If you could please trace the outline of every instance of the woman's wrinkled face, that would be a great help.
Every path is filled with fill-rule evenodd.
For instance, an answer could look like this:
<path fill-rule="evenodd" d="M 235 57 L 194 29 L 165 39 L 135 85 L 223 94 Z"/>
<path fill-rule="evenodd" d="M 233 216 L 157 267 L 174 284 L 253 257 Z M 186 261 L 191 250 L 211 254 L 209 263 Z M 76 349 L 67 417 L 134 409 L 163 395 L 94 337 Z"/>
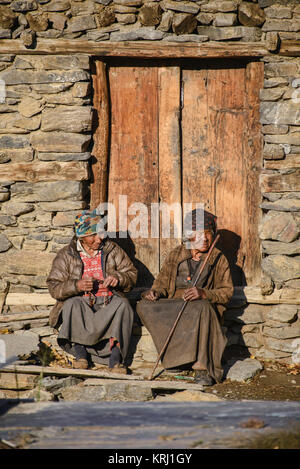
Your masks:
<path fill-rule="evenodd" d="M 200 230 L 194 232 L 194 235 L 191 239 L 190 237 L 191 249 L 196 250 L 199 252 L 204 253 L 208 251 L 212 243 L 213 239 L 213 232 L 210 230 Z"/>
<path fill-rule="evenodd" d="M 94 251 L 98 250 L 101 244 L 103 239 L 98 235 L 100 234 L 93 234 L 81 238 L 80 240 L 82 244 L 83 247 L 87 249 L 94 250 Z"/>

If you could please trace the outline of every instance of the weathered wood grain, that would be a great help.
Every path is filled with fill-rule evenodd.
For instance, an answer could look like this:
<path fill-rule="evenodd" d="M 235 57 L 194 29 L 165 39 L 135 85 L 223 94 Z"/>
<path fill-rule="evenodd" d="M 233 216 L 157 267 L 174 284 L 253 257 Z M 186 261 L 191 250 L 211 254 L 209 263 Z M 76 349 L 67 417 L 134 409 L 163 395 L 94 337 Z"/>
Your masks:
<path fill-rule="evenodd" d="M 189 43 L 181 44 L 169 42 L 160 42 L 156 41 L 154 45 L 152 41 L 120 42 L 104 42 L 100 43 L 84 40 L 80 40 L 38 39 L 36 47 L 27 49 L 21 40 L 6 40 L 4 39 L 0 41 L 0 49 L 2 54 L 49 54 L 53 55 L 60 54 L 64 55 L 78 53 L 107 57 L 129 57 L 178 58 L 183 57 L 198 58 L 203 57 L 207 58 L 228 57 L 261 57 L 269 54 L 268 50 L 259 42 L 244 43 L 230 42 L 223 43 L 217 42 L 201 43 L 203 44 Z"/>
<path fill-rule="evenodd" d="M 99 204 L 107 202 L 108 178 L 108 166 L 109 148 L 108 144 L 109 140 L 109 102 L 108 87 L 106 71 L 106 64 L 98 59 L 95 65 L 96 71 L 92 76 L 94 93 L 93 104 L 94 113 L 93 118 L 93 137 L 94 143 L 92 155 L 96 161 L 92 161 L 91 199 L 90 204 L 91 208 L 95 209 Z"/>
<path fill-rule="evenodd" d="M 287 40 L 285 41 L 281 41 L 279 53 L 279 55 L 295 57 L 299 57 L 300 55 L 300 41 L 298 40 Z"/>
<path fill-rule="evenodd" d="M 14 163 L 7 165 L 1 165 L 0 181 L 6 181 L 10 180 L 17 181 L 35 182 L 48 181 L 67 181 L 65 180 L 74 181 L 72 180 L 78 181 L 87 180 L 89 176 L 87 163 L 83 162 L 43 162 L 33 161 L 35 162 L 18 163 Z"/>
<path fill-rule="evenodd" d="M 148 272 L 156 276 L 159 270 L 159 238 L 151 238 L 150 226 L 151 204 L 158 202 L 158 117 L 157 96 L 158 80 L 157 67 L 128 65 L 122 67 L 112 66 L 109 70 L 109 78 L 111 109 L 111 132 L 108 201 L 116 208 L 117 224 L 116 229 L 127 251 L 134 255 L 140 274 L 139 279 L 143 280 L 149 277 Z M 122 92 L 120 92 L 120 83 L 122 83 Z M 122 200 L 118 196 L 123 196 Z M 129 233 L 128 239 L 127 229 Z"/>
<path fill-rule="evenodd" d="M 158 109 L 159 115 L 158 121 L 159 131 L 159 200 L 161 205 L 160 220 L 160 251 L 159 255 L 161 267 L 167 254 L 180 242 L 181 234 L 181 143 L 180 116 L 180 67 L 161 67 L 158 69 L 159 85 L 159 105 Z M 170 234 L 168 239 L 168 223 L 170 220 Z M 168 207 L 176 209 L 168 212 Z M 178 235 L 176 237 L 175 226 L 175 222 Z M 179 212 L 176 211 L 179 206 Z"/>

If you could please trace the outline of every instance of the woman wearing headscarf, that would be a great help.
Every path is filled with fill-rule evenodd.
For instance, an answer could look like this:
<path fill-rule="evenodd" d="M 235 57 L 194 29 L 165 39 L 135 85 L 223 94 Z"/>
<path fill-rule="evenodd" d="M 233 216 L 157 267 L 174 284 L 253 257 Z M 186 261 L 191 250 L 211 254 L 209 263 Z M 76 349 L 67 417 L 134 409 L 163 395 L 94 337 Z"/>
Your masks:
<path fill-rule="evenodd" d="M 184 221 L 185 239 L 183 243 L 170 252 L 152 286 L 151 290 L 145 293 L 142 300 L 138 304 L 137 311 L 142 322 L 151 334 L 158 353 L 162 350 L 169 333 L 173 326 L 183 302 L 188 301 L 185 309 L 176 327 L 172 337 L 162 357 L 162 365 L 167 369 L 189 364 L 195 372 L 195 382 L 205 385 L 211 385 L 222 380 L 223 372 L 221 361 L 226 341 L 221 325 L 221 316 L 233 293 L 233 285 L 228 262 L 224 255 L 215 247 L 196 285 L 192 286 L 193 280 L 199 271 L 212 243 L 217 230 L 215 216 L 204 210 L 197 209 L 188 213 Z"/>
<path fill-rule="evenodd" d="M 126 373 L 126 368 L 121 365 L 126 357 L 132 330 L 134 313 L 128 301 L 124 296 L 124 292 L 128 292 L 135 284 L 137 276 L 137 271 L 126 253 L 114 242 L 105 236 L 102 223 L 103 219 L 97 212 L 84 210 L 75 219 L 75 235 L 70 244 L 59 251 L 53 262 L 51 271 L 47 279 L 47 283 L 50 294 L 58 301 L 50 313 L 49 323 L 53 327 L 59 328 L 58 343 L 64 350 L 74 356 L 73 368 L 88 368 L 90 362 L 107 365 L 112 372 Z"/>

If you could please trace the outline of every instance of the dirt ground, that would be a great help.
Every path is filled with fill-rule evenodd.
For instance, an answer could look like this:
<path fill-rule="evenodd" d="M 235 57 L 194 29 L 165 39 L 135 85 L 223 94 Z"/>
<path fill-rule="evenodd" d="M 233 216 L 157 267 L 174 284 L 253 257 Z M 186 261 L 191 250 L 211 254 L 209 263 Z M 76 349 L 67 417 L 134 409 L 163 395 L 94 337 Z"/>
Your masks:
<path fill-rule="evenodd" d="M 261 362 L 265 368 L 251 380 L 245 383 L 233 382 L 226 380 L 219 384 L 216 384 L 206 389 L 206 392 L 213 392 L 218 396 L 228 400 L 267 400 L 290 401 L 300 401 L 300 366 L 286 365 L 275 362 Z"/>

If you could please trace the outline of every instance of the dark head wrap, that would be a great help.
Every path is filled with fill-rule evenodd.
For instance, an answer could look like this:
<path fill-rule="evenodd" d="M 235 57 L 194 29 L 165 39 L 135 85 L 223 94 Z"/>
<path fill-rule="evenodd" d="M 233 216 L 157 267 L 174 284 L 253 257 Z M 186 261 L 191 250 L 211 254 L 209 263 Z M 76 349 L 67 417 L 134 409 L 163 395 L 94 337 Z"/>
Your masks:
<path fill-rule="evenodd" d="M 212 230 L 215 235 L 217 228 L 216 223 L 217 217 L 211 213 L 203 209 L 195 209 L 185 215 L 184 224 L 184 232 L 187 233 L 192 231 L 208 230 Z"/>

